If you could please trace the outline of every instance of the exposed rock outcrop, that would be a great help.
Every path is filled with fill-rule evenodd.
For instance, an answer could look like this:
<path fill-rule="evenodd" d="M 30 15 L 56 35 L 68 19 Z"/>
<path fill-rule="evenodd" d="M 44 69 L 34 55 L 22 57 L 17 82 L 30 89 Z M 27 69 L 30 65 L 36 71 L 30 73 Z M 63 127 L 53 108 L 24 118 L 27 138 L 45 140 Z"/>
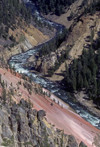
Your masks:
<path fill-rule="evenodd" d="M 55 65 L 55 62 L 60 62 L 58 61 L 60 56 L 64 53 L 66 53 L 66 46 L 62 46 L 64 47 L 60 47 L 57 51 L 58 52 L 52 52 L 48 55 L 47 55 L 40 57 L 39 57 L 38 53 L 37 53 L 29 58 L 27 64 L 23 65 L 26 67 L 31 69 L 32 68 L 33 68 L 37 71 L 43 73 L 47 73 L 49 69 Z"/>
<path fill-rule="evenodd" d="M 34 26 L 30 24 L 29 26 L 24 26 L 23 24 L 23 28 L 16 28 L 13 32 L 10 28 L 9 31 L 10 29 L 9 34 L 10 35 L 14 34 L 13 35 L 15 38 L 17 42 L 17 44 L 12 47 L 5 47 L 5 49 L 3 49 L 3 47 L 6 43 L 5 39 L 4 41 L 2 41 L 3 42 L 5 43 L 3 45 L 2 43 L 1 45 L 1 39 L 0 41 L 1 47 L 0 45 L 1 50 L 0 51 L 2 51 L 1 53 L 4 57 L 5 61 L 6 61 L 13 55 L 25 52 L 30 49 L 36 46 L 49 40 L 50 39 L 49 36 L 50 31 L 50 30 L 46 28 L 47 32 L 47 34 L 42 30 L 40 31 L 35 27 Z M 55 30 L 53 34 L 52 32 L 52 35 L 50 35 L 51 38 L 55 33 Z"/>
<path fill-rule="evenodd" d="M 23 100 L 21 100 L 19 104 L 13 104 L 13 106 L 11 107 L 6 104 L 7 105 L 0 105 L 0 145 L 6 145 L 10 147 L 48 147 L 46 146 L 53 147 L 67 147 L 65 146 L 72 147 L 78 147 L 78 145 L 73 135 L 67 135 L 61 130 L 57 129 L 55 130 L 52 125 L 47 122 L 45 117 L 44 117 L 46 114 L 44 110 L 37 111 L 36 109 L 31 109 L 30 104 Z M 85 144 L 81 143 L 80 146 L 81 147 Z"/>

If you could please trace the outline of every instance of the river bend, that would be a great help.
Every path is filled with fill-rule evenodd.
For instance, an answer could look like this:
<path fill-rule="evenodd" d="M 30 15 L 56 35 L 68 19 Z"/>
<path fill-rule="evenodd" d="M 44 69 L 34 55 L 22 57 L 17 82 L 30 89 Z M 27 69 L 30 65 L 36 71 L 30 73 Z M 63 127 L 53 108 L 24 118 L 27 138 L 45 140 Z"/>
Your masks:
<path fill-rule="evenodd" d="M 60 88 L 59 87 L 56 83 L 50 81 L 42 77 L 41 74 L 30 73 L 30 71 L 29 70 L 24 68 L 23 64 L 25 64 L 26 63 L 28 58 L 33 55 L 37 52 L 39 51 L 43 44 L 41 45 L 40 45 L 24 53 L 19 54 L 14 56 L 10 58 L 9 63 L 10 65 L 15 67 L 15 70 L 19 72 L 24 73 L 28 76 L 32 75 L 33 79 L 34 82 L 41 85 L 45 88 L 52 92 L 55 95 L 65 102 L 69 104 L 79 115 L 87 121 L 91 123 L 91 124 L 99 129 L 100 129 L 100 118 L 96 117 L 91 114 L 84 108 L 80 105 L 76 103 L 70 98 L 68 97 L 67 92 L 63 90 Z M 28 0 L 26 0 L 26 5 L 30 7 L 32 11 L 32 15 L 33 13 L 37 18 L 37 19 L 42 21 L 42 22 L 46 21 L 46 23 L 48 23 L 57 29 L 59 31 L 55 34 L 57 35 L 57 33 L 61 33 L 63 28 L 63 26 L 47 20 L 45 18 L 41 17 L 34 4 Z"/>

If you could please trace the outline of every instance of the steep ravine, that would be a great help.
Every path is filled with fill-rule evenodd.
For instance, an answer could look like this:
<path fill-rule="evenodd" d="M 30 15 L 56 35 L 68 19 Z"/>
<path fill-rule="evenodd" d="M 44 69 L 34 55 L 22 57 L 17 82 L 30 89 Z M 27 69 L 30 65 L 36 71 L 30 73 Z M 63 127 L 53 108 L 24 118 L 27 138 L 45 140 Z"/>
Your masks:
<path fill-rule="evenodd" d="M 22 99 L 19 104 L 15 104 L 15 102 L 11 107 L 7 104 L 3 105 L 1 101 L 0 102 L 0 140 L 1 145 L 12 147 L 86 147 L 86 145 L 82 142 L 78 145 L 73 135 L 67 135 L 63 133 L 65 132 L 58 129 L 54 129 L 54 128 L 51 124 L 47 122 L 46 117 L 46 113 L 44 110 L 40 110 L 40 108 L 46 108 L 48 117 L 51 116 L 51 120 L 52 122 L 56 120 L 56 125 L 59 124 L 61 125 L 58 125 L 62 128 L 61 126 L 65 127 L 67 131 L 71 130 L 72 133 L 76 135 L 77 141 L 83 140 L 86 141 L 87 145 L 92 146 L 93 138 L 94 137 L 96 132 L 99 133 L 99 130 L 94 127 L 84 120 L 79 116 L 75 113 L 71 111 L 67 112 L 64 108 L 59 106 L 59 105 L 54 103 L 54 106 L 50 105 L 47 100 L 39 95 L 33 97 L 33 92 L 31 96 L 23 85 L 23 84 L 19 86 L 19 92 L 21 89 L 21 96 L 25 98 L 30 96 L 30 98 L 33 103 L 39 110 L 33 109 L 30 107 L 30 103 L 29 103 Z M 32 74 L 33 81 L 41 85 L 55 94 L 66 102 L 67 102 L 66 99 L 68 99 L 69 103 L 75 109 L 76 106 L 77 111 L 80 115 L 84 115 L 85 119 L 92 122 L 93 124 L 99 128 L 99 118 L 97 118 L 91 115 L 80 106 L 75 104 L 72 100 L 73 99 L 69 100 L 66 92 L 60 89 L 60 87 L 56 84 L 43 78 L 40 74 Z M 22 72 L 29 76 L 31 75 L 30 71 L 27 69 L 23 69 L 23 64 L 27 62 L 27 59 L 35 53 L 40 49 L 41 45 L 34 49 L 22 53 L 11 57 L 9 62 L 10 64 L 15 66 L 16 71 Z M 0 73 L 2 73 L 3 79 L 1 80 L 8 80 L 10 82 L 6 85 L 9 87 L 12 85 L 16 87 L 17 83 L 19 80 L 8 72 L 7 70 L 3 71 L 3 69 L 0 69 Z M 16 100 L 21 98 L 16 95 L 17 99 L 15 98 Z M 68 129 L 67 125 L 71 126 Z M 13 84 L 10 83 L 12 81 Z M 51 96 L 55 97 L 54 95 Z M 25 1 L 28 2 L 27 0 Z"/>
<path fill-rule="evenodd" d="M 14 56 L 10 59 L 9 64 L 14 65 L 16 70 L 17 71 L 22 72 L 28 75 L 29 77 L 32 74 L 33 80 L 35 82 L 42 85 L 43 87 L 47 89 L 53 93 L 58 97 L 62 99 L 63 101 L 67 103 L 80 115 L 86 120 L 90 122 L 93 125 L 98 128 L 100 128 L 100 123 L 99 125 L 100 120 L 99 118 L 94 116 L 91 114 L 84 108 L 80 105 L 76 103 L 69 97 L 68 97 L 67 93 L 63 90 L 60 89 L 56 84 L 41 77 L 40 74 L 31 73 L 30 72 L 29 70 L 23 67 L 23 64 L 27 63 L 27 59 L 36 53 L 40 49 L 42 45 L 40 46 L 38 46 L 34 49 L 32 49 L 24 53 Z M 55 26 L 55 24 L 58 28 L 59 25 L 56 24 L 52 22 L 50 22 L 51 24 Z M 41 18 L 41 21 L 43 18 L 43 22 L 44 20 L 44 19 L 42 16 L 42 19 L 39 14 L 39 12 L 37 16 L 37 17 Z M 49 23 L 48 19 L 44 21 L 46 21 Z M 60 24 L 61 31 L 62 29 L 62 28 Z"/>

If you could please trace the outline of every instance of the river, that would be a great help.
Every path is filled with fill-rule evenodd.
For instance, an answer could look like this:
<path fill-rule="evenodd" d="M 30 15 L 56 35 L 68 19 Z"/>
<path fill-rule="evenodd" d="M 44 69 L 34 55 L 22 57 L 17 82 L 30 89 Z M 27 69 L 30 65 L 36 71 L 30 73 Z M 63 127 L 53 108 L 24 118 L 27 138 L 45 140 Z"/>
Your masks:
<path fill-rule="evenodd" d="M 60 88 L 59 85 L 42 77 L 41 74 L 32 73 L 31 74 L 29 70 L 24 68 L 23 64 L 25 64 L 26 63 L 28 58 L 33 55 L 37 52 L 39 51 L 42 46 L 43 45 L 40 45 L 24 53 L 19 54 L 11 57 L 9 61 L 9 63 L 10 65 L 15 67 L 15 70 L 21 73 L 23 73 L 27 75 L 28 76 L 32 75 L 33 81 L 38 84 L 42 85 L 43 88 L 44 86 L 44 88 L 49 90 L 50 91 L 55 95 L 65 102 L 71 106 L 69 107 L 72 107 L 82 118 L 91 123 L 91 124 L 99 129 L 100 129 L 100 118 L 96 117 L 91 114 L 84 108 L 80 105 L 74 102 L 73 99 L 68 97 L 68 93 Z M 26 0 L 26 5 L 30 7 L 32 11 L 32 13 L 39 19 L 37 20 L 41 20 L 42 22 L 46 21 L 46 23 L 48 23 L 57 29 L 59 31 L 56 33 L 61 33 L 63 28 L 64 27 L 60 25 L 47 20 L 45 18 L 41 17 L 34 4 L 28 0 Z"/>

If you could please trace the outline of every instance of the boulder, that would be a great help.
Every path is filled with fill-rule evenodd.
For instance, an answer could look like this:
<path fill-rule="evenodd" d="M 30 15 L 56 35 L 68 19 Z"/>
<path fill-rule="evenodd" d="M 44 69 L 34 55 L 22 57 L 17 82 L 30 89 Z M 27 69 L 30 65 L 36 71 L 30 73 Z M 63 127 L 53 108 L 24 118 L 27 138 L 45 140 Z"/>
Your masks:
<path fill-rule="evenodd" d="M 87 147 L 81 140 L 81 144 L 80 142 L 79 147 Z"/>
<path fill-rule="evenodd" d="M 76 141 L 74 136 L 73 135 L 69 135 L 68 142 L 68 147 L 78 147 L 78 145 Z"/>
<path fill-rule="evenodd" d="M 34 108 L 32 114 L 35 116 L 37 116 L 37 112 L 39 112 L 35 109 Z"/>
<path fill-rule="evenodd" d="M 45 115 L 46 117 L 46 112 L 43 110 L 39 110 L 37 116 L 38 120 L 41 121 L 42 120 Z"/>
<path fill-rule="evenodd" d="M 24 107 L 28 108 L 28 103 L 23 99 L 21 99 L 20 102 L 20 104 Z"/>

